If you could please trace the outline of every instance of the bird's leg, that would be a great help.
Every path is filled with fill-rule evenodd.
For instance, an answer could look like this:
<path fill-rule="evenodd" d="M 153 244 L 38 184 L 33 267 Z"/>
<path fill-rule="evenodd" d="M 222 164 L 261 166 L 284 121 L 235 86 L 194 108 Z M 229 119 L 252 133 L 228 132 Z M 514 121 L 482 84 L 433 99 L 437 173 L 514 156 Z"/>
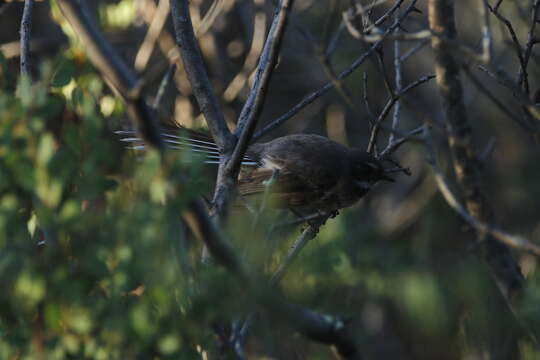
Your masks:
<path fill-rule="evenodd" d="M 293 214 L 297 216 L 299 221 L 305 222 L 307 226 L 301 227 L 300 231 L 303 232 L 308 225 L 314 228 L 318 228 L 320 225 L 324 224 L 324 220 L 321 224 L 321 219 L 325 219 L 331 215 L 317 208 L 316 213 L 308 215 L 304 215 L 297 210 L 289 206 L 289 209 Z"/>

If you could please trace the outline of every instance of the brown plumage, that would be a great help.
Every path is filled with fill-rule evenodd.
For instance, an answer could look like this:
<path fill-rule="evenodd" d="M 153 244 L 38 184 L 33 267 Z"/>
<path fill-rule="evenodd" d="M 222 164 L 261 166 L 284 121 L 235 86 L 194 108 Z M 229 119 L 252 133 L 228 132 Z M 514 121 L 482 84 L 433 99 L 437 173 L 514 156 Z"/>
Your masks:
<path fill-rule="evenodd" d="M 378 160 L 366 152 L 349 148 L 322 136 L 302 134 L 281 137 L 267 143 L 255 144 L 249 147 L 247 154 L 250 158 L 258 162 L 259 166 L 242 172 L 239 178 L 239 190 L 242 195 L 247 195 L 264 192 L 268 185 L 270 190 L 280 206 L 291 208 L 308 208 L 312 210 L 333 211 L 352 205 L 364 195 L 374 183 L 380 180 L 393 180 L 385 175 L 384 169 Z M 273 184 L 267 185 L 274 174 Z"/>

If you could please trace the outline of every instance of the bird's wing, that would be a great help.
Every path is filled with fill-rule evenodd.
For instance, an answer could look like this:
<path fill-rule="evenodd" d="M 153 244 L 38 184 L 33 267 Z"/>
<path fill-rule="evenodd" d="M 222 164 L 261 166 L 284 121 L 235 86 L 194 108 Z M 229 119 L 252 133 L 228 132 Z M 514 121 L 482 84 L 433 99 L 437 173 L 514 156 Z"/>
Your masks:
<path fill-rule="evenodd" d="M 260 194 L 268 191 L 277 205 L 297 207 L 307 205 L 320 196 L 316 188 L 311 187 L 310 185 L 300 180 L 297 176 L 290 173 L 281 171 L 276 176 L 273 169 L 260 167 L 248 172 L 241 173 L 238 183 L 239 187 L 240 195 L 251 195 Z"/>
<path fill-rule="evenodd" d="M 315 190 L 323 190 L 332 188 L 338 183 L 347 169 L 347 148 L 328 139 L 317 135 L 301 134 L 297 134 L 276 139 L 268 143 L 263 145 L 259 162 L 265 167 L 274 167 L 279 168 L 283 172 L 295 174 L 298 182 L 303 184 L 303 187 L 313 188 Z"/>

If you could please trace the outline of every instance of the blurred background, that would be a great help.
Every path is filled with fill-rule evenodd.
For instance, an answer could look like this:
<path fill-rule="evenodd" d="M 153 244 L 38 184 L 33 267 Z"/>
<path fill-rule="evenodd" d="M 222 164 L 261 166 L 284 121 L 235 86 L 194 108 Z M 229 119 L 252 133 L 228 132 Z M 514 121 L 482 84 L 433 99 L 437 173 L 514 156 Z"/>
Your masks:
<path fill-rule="evenodd" d="M 31 50 L 33 82 L 19 78 L 19 29 L 23 2 L 0 2 L 0 359 L 191 359 L 238 358 L 226 339 L 230 331 L 224 324 L 238 322 L 257 307 L 244 297 L 242 285 L 223 268 L 200 263 L 201 245 L 190 236 L 179 217 L 192 196 L 212 197 L 215 170 L 188 152 L 174 152 L 170 167 L 160 168 L 159 156 L 153 150 L 140 155 L 124 149 L 113 131 L 129 127 L 123 103 L 89 61 L 85 48 L 52 0 L 34 4 Z M 296 260 L 279 286 L 287 299 L 304 307 L 346 318 L 364 359 L 540 359 L 540 280 L 536 256 L 514 250 L 512 254 L 525 276 L 525 286 L 511 305 L 503 298 L 479 251 L 474 230 L 465 224 L 439 194 L 423 143 L 414 139 L 401 146 L 393 158 L 412 174 L 396 173 L 396 182 L 377 185 L 364 199 L 325 224 Z M 465 101 L 476 150 L 481 156 L 481 183 L 500 227 L 540 244 L 540 154 L 537 140 L 490 100 L 466 75 L 462 73 Z M 258 128 L 270 123 L 348 68 L 372 44 L 353 38 L 343 21 L 344 15 L 355 3 L 370 7 L 373 1 L 296 0 L 273 77 Z M 194 98 L 176 47 L 168 0 L 86 1 L 109 41 L 144 81 L 144 94 L 151 103 L 170 64 L 179 66 L 158 110 L 162 123 L 207 131 L 204 119 Z M 247 97 L 276 3 L 262 0 L 192 0 L 191 15 L 209 75 L 229 125 L 232 129 Z M 317 133 L 352 147 L 367 148 L 372 118 L 379 115 L 390 98 L 386 82 L 395 86 L 394 57 L 395 43 L 389 40 L 353 74 L 262 140 L 293 133 Z M 228 235 L 254 273 L 271 276 L 302 228 L 287 225 L 295 216 L 267 208 L 257 225 L 236 205 L 226 225 Z M 245 342 L 246 359 L 332 359 L 336 356 L 330 347 L 307 340 L 263 312 Z M 435 79 L 410 90 L 401 100 L 401 134 L 429 122 L 439 159 L 451 184 L 455 184 Z M 413 53 L 402 62 L 402 87 L 435 72 L 432 51 L 427 41 L 400 41 L 400 54 Z M 459 43 L 481 52 L 481 1 L 460 1 L 455 4 Z M 507 28 L 492 15 L 493 63 L 516 77 L 519 63 Z M 527 42 L 533 1 L 503 1 L 499 11 L 509 19 L 522 46 Z M 510 90 L 465 60 L 469 72 L 517 117 L 522 109 Z M 403 23 L 401 31 L 414 32 L 428 28 L 427 1 L 418 1 L 419 13 L 411 13 Z M 528 69 L 532 97 L 538 88 L 540 53 L 534 47 Z M 379 1 L 368 15 L 372 22 L 387 11 L 395 1 Z M 385 148 L 390 133 L 384 128 L 377 139 L 379 149 Z M 392 17 L 379 26 L 384 29 L 391 25 Z M 179 181 L 187 173 L 190 183 Z M 390 127 L 392 112 L 385 120 Z"/>

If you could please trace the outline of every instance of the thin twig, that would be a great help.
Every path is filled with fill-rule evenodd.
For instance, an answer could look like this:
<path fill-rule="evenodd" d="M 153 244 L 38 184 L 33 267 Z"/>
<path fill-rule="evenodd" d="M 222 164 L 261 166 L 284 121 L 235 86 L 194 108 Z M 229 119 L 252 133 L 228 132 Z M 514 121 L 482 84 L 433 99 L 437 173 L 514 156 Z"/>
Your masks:
<path fill-rule="evenodd" d="M 339 25 L 336 31 L 329 42 L 324 52 L 326 58 L 330 58 L 335 51 L 339 42 L 339 40 L 344 29 L 346 28 L 344 23 L 342 20 Z"/>
<path fill-rule="evenodd" d="M 409 91 L 426 82 L 436 77 L 433 75 L 429 75 L 421 78 L 410 84 L 404 88 L 402 90 L 399 94 L 397 94 L 389 100 L 379 115 L 372 129 L 367 149 L 366 151 L 372 154 L 376 143 L 377 136 L 380 130 L 382 123 L 388 114 L 391 110 L 393 106 L 397 101 L 397 100 Z M 391 132 L 396 132 L 398 129 L 393 129 L 395 130 Z"/>
<path fill-rule="evenodd" d="M 525 128 L 530 128 L 533 130 L 527 122 L 518 116 L 510 109 L 489 90 L 472 72 L 467 66 L 463 66 L 464 71 L 471 81 L 477 88 L 483 94 L 490 100 L 505 114 L 521 126 Z"/>
<path fill-rule="evenodd" d="M 335 86 L 332 82 L 327 82 L 323 87 L 307 96 L 284 114 L 261 129 L 254 134 L 253 141 L 256 141 L 271 131 L 278 127 L 298 113 L 307 106 L 312 103 L 320 97 L 325 94 Z M 342 80 L 352 74 L 357 68 L 361 66 L 368 57 L 372 55 L 382 42 L 394 29 L 396 25 L 393 25 L 387 29 L 379 41 L 375 42 L 372 46 L 352 63 L 349 68 L 340 73 L 337 77 L 338 80 Z M 409 6 L 409 8 L 414 7 L 415 1 L 413 1 Z M 406 10 L 404 14 L 408 13 Z"/>
<path fill-rule="evenodd" d="M 405 143 L 409 141 L 422 141 L 425 139 L 422 137 L 418 137 L 417 135 L 421 134 L 423 126 L 414 129 L 404 136 L 388 144 L 388 145 L 379 155 L 379 159 L 386 159 L 390 156 L 396 151 Z"/>
<path fill-rule="evenodd" d="M 494 70 L 491 69 L 486 66 L 480 65 L 477 67 L 491 77 L 501 85 L 505 87 L 511 91 L 515 99 L 531 115 L 538 121 L 540 121 L 540 111 L 528 96 L 522 92 L 520 88 L 517 87 L 509 76 L 503 70 L 498 68 Z M 532 131 L 536 133 L 540 130 L 536 126 L 522 122 L 520 124 L 524 126 L 528 130 Z"/>
<path fill-rule="evenodd" d="M 154 15 L 146 33 L 143 41 L 135 57 L 134 67 L 138 71 L 143 71 L 147 66 L 159 37 L 166 23 L 169 13 L 169 0 L 160 0 Z"/>
<path fill-rule="evenodd" d="M 460 203 L 452 192 L 440 169 L 436 163 L 432 163 L 435 178 L 438 188 L 448 204 L 454 210 L 466 221 L 480 232 L 484 233 L 488 233 L 501 242 L 511 247 L 540 256 L 540 246 L 533 243 L 523 236 L 508 233 L 492 225 L 479 220 L 468 212 L 464 206 Z"/>
<path fill-rule="evenodd" d="M 400 41 L 396 39 L 394 42 L 394 60 L 395 86 L 394 90 L 397 94 L 401 91 L 402 85 L 402 70 L 400 54 Z M 401 103 L 398 99 L 394 107 L 394 110 L 392 122 L 392 130 L 396 130 L 398 127 L 400 119 Z M 388 146 L 394 142 L 395 135 L 392 131 L 389 136 L 388 142 Z M 396 24 L 399 20 L 399 9 L 394 15 Z M 394 32 L 395 33 L 399 33 L 399 25 Z"/>
<path fill-rule="evenodd" d="M 425 39 L 421 41 L 420 42 L 410 49 L 404 54 L 402 56 L 399 60 L 403 63 L 417 52 L 423 48 L 424 46 L 429 44 L 430 43 L 430 39 Z"/>
<path fill-rule="evenodd" d="M 272 276 L 270 280 L 270 284 L 274 285 L 281 281 L 281 280 L 291 265 L 308 242 L 314 239 L 318 233 L 320 226 L 330 217 L 327 215 L 312 221 L 297 239 L 293 244 L 289 250 L 285 259 L 279 266 Z"/>
<path fill-rule="evenodd" d="M 357 115 L 359 115 L 359 110 L 356 108 L 350 92 L 345 86 L 342 81 L 337 78 L 336 74 L 331 62 L 330 58 L 325 56 L 324 49 L 325 45 L 319 45 L 310 32 L 309 29 L 304 28 L 300 28 L 301 32 L 307 38 L 312 49 L 320 63 L 323 67 L 326 75 L 332 82 L 339 94 L 343 99 L 347 106 Z"/>
<path fill-rule="evenodd" d="M 511 22 L 497 10 L 501 3 L 502 2 L 498 2 L 494 8 L 489 3 L 485 3 L 488 8 L 504 25 L 507 29 L 512 41 L 513 46 L 519 61 L 521 69 L 520 72 L 520 79 L 523 75 L 525 92 L 528 94 L 529 92 L 529 87 L 527 77 L 525 60 L 521 45 Z M 521 71 L 523 73 L 521 76 Z"/>
<path fill-rule="evenodd" d="M 368 94 L 368 90 L 367 86 L 368 82 L 368 73 L 364 71 L 363 76 L 363 98 L 366 111 L 368 115 L 369 126 L 370 132 L 376 122 L 377 118 L 374 114 L 369 103 Z"/>
<path fill-rule="evenodd" d="M 527 37 L 527 41 L 524 52 L 522 66 L 520 70 L 518 82 L 519 86 L 524 85 L 524 91 L 529 95 L 527 72 L 527 68 L 530 58 L 532 51 L 533 46 L 540 41 L 534 34 L 538 20 L 537 18 L 540 5 L 540 0 L 535 0 L 531 10 L 531 17 L 530 22 L 531 22 Z"/>
<path fill-rule="evenodd" d="M 171 64 L 168 69 L 161 82 L 156 95 L 152 104 L 152 107 L 157 110 L 159 107 L 164 95 L 168 85 L 172 79 L 174 75 L 176 70 L 176 66 L 175 64 Z"/>

